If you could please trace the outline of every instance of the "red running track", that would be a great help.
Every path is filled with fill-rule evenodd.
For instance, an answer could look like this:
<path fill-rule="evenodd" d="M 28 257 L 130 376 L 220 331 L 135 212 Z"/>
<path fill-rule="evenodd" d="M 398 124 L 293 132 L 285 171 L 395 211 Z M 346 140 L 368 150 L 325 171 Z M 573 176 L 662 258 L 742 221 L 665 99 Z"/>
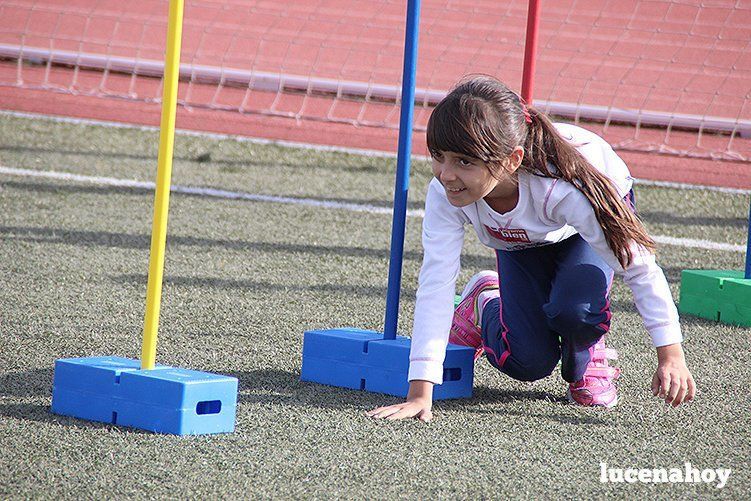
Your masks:
<path fill-rule="evenodd" d="M 275 140 L 376 150 L 391 152 L 396 151 L 397 131 L 392 129 L 361 127 L 303 120 L 299 122 L 291 119 L 197 109 L 188 110 L 179 106 L 177 116 L 177 128 L 246 136 Z M 0 108 L 45 114 L 112 121 L 143 125 L 160 126 L 160 108 L 159 104 L 96 97 L 76 96 L 40 91 L 6 88 L 0 96 Z M 625 160 L 635 177 L 645 179 L 726 187 L 751 189 L 751 168 L 748 163 L 683 158 L 655 154 L 620 151 L 619 155 Z M 416 133 L 413 138 L 416 153 L 425 154 L 424 134 Z"/>
<path fill-rule="evenodd" d="M 640 0 L 554 0 L 543 4 L 535 93 L 538 99 L 743 118 L 749 114 L 751 87 L 751 9 L 733 0 L 719 0 L 700 10 L 698 0 L 656 2 Z M 405 1 L 397 0 L 357 2 L 346 0 L 306 0 L 279 2 L 261 0 L 187 1 L 182 61 L 396 85 L 400 79 Z M 162 56 L 167 2 L 106 0 L 4 0 L 0 5 L 0 42 L 156 59 Z M 516 87 L 521 80 L 526 1 L 423 0 L 417 85 L 423 88 L 445 90 L 463 74 L 474 72 L 494 73 Z M 396 148 L 396 130 L 386 128 L 358 127 L 310 119 L 299 120 L 263 115 L 180 108 L 177 127 L 290 141 L 392 151 Z M 25 88 L 15 87 L 16 66 L 0 63 L 0 103 L 0 108 L 158 126 L 159 105 L 104 97 L 108 88 L 97 97 L 36 90 L 34 85 L 59 86 L 71 93 L 70 78 L 64 71 L 53 72 L 54 82 L 34 82 L 34 70 L 26 68 Z M 623 151 L 622 155 L 637 177 L 704 184 L 751 188 L 751 168 L 748 163 L 708 161 Z M 106 85 L 119 88 L 122 96 L 133 83 L 139 96 L 154 97 L 159 83 L 145 77 L 132 80 L 110 75 Z M 627 140 L 635 133 L 633 128 L 610 127 L 605 137 L 612 142 Z M 696 134 L 672 133 L 671 144 L 696 143 Z M 274 105 L 295 111 L 297 96 L 286 96 Z M 659 131 L 642 130 L 640 139 L 662 143 Z M 734 146 L 744 152 L 751 151 L 751 141 L 736 140 Z M 425 152 L 422 134 L 415 135 L 416 152 Z M 336 106 L 322 98 L 316 102 L 323 112 Z M 419 110 L 415 122 L 425 124 L 428 111 Z M 722 142 L 722 138 L 702 137 L 704 143 Z M 355 114 L 343 101 L 337 109 Z"/>

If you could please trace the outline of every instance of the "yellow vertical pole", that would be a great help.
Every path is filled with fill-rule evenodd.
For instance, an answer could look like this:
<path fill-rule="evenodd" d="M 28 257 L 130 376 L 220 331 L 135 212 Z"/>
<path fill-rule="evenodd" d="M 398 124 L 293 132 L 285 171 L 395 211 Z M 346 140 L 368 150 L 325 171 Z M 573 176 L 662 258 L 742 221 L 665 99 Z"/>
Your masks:
<path fill-rule="evenodd" d="M 170 0 L 167 45 L 165 64 L 156 186 L 147 291 L 141 362 L 141 369 L 153 369 L 155 365 L 157 337 L 163 276 L 164 261 L 174 143 L 174 135 L 179 74 L 179 64 L 181 45 L 182 24 L 184 0 Z"/>

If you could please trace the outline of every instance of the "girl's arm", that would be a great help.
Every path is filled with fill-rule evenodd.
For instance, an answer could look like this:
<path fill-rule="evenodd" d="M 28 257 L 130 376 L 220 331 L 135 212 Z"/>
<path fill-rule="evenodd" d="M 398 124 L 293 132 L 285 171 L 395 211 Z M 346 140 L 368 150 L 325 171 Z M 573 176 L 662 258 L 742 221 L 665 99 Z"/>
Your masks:
<path fill-rule="evenodd" d="M 607 243 L 602 229 L 589 202 L 575 187 L 558 182 L 562 192 L 550 206 L 549 218 L 556 222 L 573 226 L 598 254 L 621 276 L 632 291 L 637 308 L 657 350 L 658 366 L 652 379 L 652 390 L 654 395 L 664 398 L 666 402 L 675 406 L 694 398 L 696 391 L 695 383 L 687 367 L 681 344 L 683 339 L 680 327 L 678 314 L 669 286 L 662 270 L 656 263 L 654 254 L 636 245 L 632 246 L 633 262 L 627 269 L 623 269 Z"/>
<path fill-rule="evenodd" d="M 460 267 L 460 258 L 464 235 L 464 224 L 468 221 L 461 209 L 451 206 L 440 183 L 433 179 L 428 190 L 423 225 L 422 240 L 424 252 L 417 293 L 410 356 L 409 378 L 410 386 L 406 402 L 401 404 L 377 408 L 367 413 L 370 417 L 396 419 L 414 417 L 427 422 L 431 417 L 433 385 L 442 383 L 444 361 L 452 319 L 455 289 Z"/>

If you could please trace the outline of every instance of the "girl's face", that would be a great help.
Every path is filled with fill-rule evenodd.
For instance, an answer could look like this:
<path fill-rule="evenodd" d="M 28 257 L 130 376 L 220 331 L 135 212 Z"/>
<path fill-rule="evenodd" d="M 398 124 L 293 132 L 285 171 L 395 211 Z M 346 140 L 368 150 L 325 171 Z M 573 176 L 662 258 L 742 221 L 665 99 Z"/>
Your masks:
<path fill-rule="evenodd" d="M 521 162 L 521 147 L 517 153 L 516 149 L 504 164 L 502 171 L 502 180 L 496 179 L 490 172 L 486 163 L 478 159 L 461 154 L 447 151 L 434 152 L 432 156 L 432 167 L 433 173 L 445 189 L 449 202 L 456 207 L 466 206 L 486 197 L 506 198 L 515 196 L 517 192 L 516 178 L 513 174 Z"/>

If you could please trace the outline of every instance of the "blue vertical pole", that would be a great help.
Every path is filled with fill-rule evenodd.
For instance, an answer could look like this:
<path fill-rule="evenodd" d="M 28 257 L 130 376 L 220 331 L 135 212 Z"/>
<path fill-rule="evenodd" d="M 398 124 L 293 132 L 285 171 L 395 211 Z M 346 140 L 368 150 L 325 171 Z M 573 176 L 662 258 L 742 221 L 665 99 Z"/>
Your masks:
<path fill-rule="evenodd" d="M 745 279 L 751 279 L 751 206 L 749 212 L 749 224 L 747 242 L 746 256 L 745 271 Z"/>
<path fill-rule="evenodd" d="M 403 253 L 408 192 L 413 122 L 419 20 L 420 0 L 408 0 L 407 13 L 403 73 L 401 99 L 401 107 L 396 178 L 395 187 L 387 297 L 384 333 L 384 339 L 395 339 L 397 330 Z"/>

